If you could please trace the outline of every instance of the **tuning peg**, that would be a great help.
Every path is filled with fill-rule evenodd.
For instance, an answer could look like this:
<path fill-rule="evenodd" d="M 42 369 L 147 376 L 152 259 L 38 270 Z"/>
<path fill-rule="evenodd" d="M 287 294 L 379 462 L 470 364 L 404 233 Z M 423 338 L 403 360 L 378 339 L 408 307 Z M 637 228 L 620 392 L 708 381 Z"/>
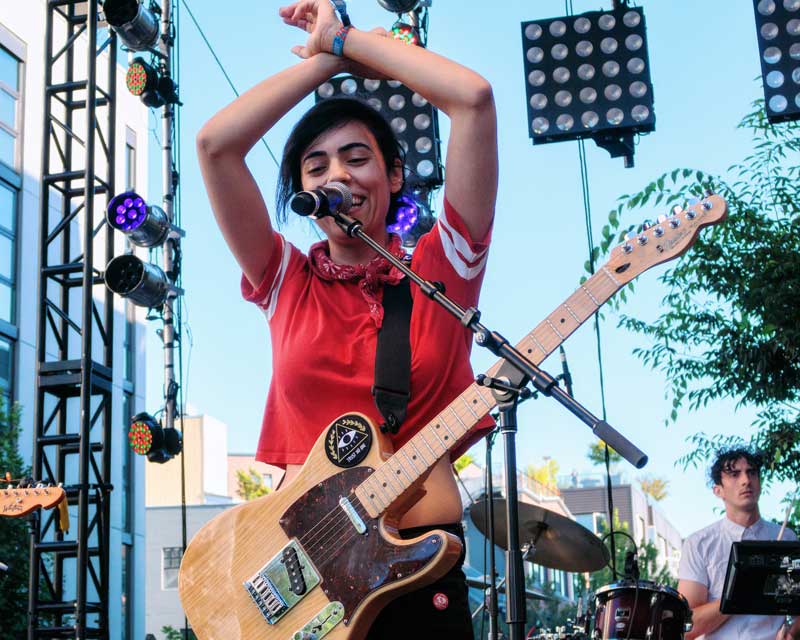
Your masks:
<path fill-rule="evenodd" d="M 637 233 L 635 231 L 631 230 L 625 234 L 625 239 L 628 240 L 632 240 L 636 238 L 637 237 Z"/>
<path fill-rule="evenodd" d="M 693 197 L 688 200 L 688 204 L 690 207 L 695 205 L 700 201 L 699 198 L 695 197 Z"/>
<path fill-rule="evenodd" d="M 673 216 L 678 216 L 683 210 L 681 206 L 679 205 L 675 205 L 672 210 L 670 215 Z"/>
<path fill-rule="evenodd" d="M 715 195 L 712 189 L 708 188 L 705 191 L 705 196 L 708 197 Z"/>
<path fill-rule="evenodd" d="M 659 225 L 663 223 L 667 220 L 669 216 L 664 214 L 662 214 L 657 217 L 656 221 Z"/>
<path fill-rule="evenodd" d="M 642 226 L 642 231 L 646 231 L 648 229 L 652 226 L 652 222 L 649 220 L 644 220 L 642 223 L 641 228 Z"/>

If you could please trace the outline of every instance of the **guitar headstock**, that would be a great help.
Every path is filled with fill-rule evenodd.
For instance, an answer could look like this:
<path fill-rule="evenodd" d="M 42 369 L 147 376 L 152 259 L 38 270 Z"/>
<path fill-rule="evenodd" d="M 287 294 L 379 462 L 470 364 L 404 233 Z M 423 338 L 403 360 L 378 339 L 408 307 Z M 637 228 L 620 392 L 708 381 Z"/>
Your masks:
<path fill-rule="evenodd" d="M 723 221 L 727 215 L 727 204 L 723 198 L 717 195 L 709 195 L 685 209 L 676 208 L 670 215 L 660 216 L 655 223 L 638 233 L 630 234 L 623 243 L 611 250 L 611 256 L 605 268 L 614 274 L 615 278 L 622 284 L 629 282 L 649 268 L 672 259 L 685 253 L 693 244 L 702 228 Z"/>
<path fill-rule="evenodd" d="M 0 488 L 0 516 L 13 517 L 21 517 L 39 508 L 51 509 L 65 498 L 65 492 L 62 487 L 37 485 L 23 488 Z"/>

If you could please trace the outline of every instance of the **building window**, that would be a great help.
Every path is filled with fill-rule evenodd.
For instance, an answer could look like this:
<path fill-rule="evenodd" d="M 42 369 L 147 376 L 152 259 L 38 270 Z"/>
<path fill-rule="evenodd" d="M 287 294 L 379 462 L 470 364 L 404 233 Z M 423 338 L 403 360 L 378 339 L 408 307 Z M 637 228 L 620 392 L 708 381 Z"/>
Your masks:
<path fill-rule="evenodd" d="M 121 593 L 121 614 L 120 627 L 122 640 L 129 640 L 133 637 L 132 628 L 133 619 L 132 612 L 132 590 L 133 550 L 132 546 L 127 544 L 122 544 L 121 571 L 122 578 Z"/>
<path fill-rule="evenodd" d="M 262 475 L 262 480 L 263 486 L 269 489 L 273 489 L 273 477 L 271 473 L 266 473 Z"/>
<path fill-rule="evenodd" d="M 0 161 L 12 168 L 17 169 L 19 126 L 20 111 L 19 107 L 20 99 L 20 61 L 4 49 L 0 48 Z"/>
<path fill-rule="evenodd" d="M 120 493 L 122 525 L 122 530 L 127 533 L 132 533 L 133 527 L 133 509 L 135 502 L 133 476 L 133 451 L 128 444 L 128 434 L 132 412 L 132 397 L 130 393 L 123 392 L 122 417 L 121 425 L 122 429 L 120 441 L 122 443 L 121 478 L 122 487 Z"/>
<path fill-rule="evenodd" d="M 16 247 L 16 233 L 17 191 L 0 179 L 0 321 L 11 325 L 15 324 Z"/>
<path fill-rule="evenodd" d="M 162 590 L 175 590 L 178 586 L 178 577 L 182 552 L 182 547 L 164 547 L 162 550 Z"/>
<path fill-rule="evenodd" d="M 13 351 L 14 343 L 8 339 L 0 336 L 0 395 L 2 395 L 4 411 L 9 411 L 11 404 L 11 388 L 13 377 Z"/>
<path fill-rule="evenodd" d="M 125 177 L 126 191 L 136 191 L 136 149 L 134 145 L 129 142 L 127 142 L 125 146 Z"/>

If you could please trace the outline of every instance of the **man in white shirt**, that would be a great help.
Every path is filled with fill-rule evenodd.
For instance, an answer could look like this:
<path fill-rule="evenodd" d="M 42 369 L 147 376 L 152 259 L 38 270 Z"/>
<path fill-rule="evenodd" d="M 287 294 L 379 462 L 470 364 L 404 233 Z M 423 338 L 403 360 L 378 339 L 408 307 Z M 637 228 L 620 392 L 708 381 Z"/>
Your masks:
<path fill-rule="evenodd" d="M 761 519 L 758 504 L 761 489 L 760 473 L 763 462 L 761 455 L 743 447 L 720 451 L 710 471 L 713 493 L 724 502 L 725 515 L 722 519 L 691 535 L 684 542 L 680 564 L 678 590 L 686 597 L 693 614 L 693 630 L 685 636 L 686 640 L 700 639 L 711 640 L 800 640 L 800 617 L 790 628 L 783 625 L 783 616 L 729 615 L 720 613 L 720 601 L 732 542 L 747 540 L 776 540 L 781 527 L 777 524 Z M 786 528 L 782 540 L 797 540 L 793 531 Z"/>

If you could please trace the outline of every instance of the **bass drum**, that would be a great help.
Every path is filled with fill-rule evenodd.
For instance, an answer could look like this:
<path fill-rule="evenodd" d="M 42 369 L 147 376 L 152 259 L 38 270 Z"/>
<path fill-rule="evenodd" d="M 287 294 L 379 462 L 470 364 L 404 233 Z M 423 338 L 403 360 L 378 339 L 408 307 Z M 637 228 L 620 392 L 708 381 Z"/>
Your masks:
<path fill-rule="evenodd" d="M 592 636 L 593 640 L 683 640 L 685 632 L 691 630 L 691 611 L 685 598 L 673 588 L 648 581 L 630 581 L 626 580 L 602 587 L 596 591 L 593 631 Z"/>

